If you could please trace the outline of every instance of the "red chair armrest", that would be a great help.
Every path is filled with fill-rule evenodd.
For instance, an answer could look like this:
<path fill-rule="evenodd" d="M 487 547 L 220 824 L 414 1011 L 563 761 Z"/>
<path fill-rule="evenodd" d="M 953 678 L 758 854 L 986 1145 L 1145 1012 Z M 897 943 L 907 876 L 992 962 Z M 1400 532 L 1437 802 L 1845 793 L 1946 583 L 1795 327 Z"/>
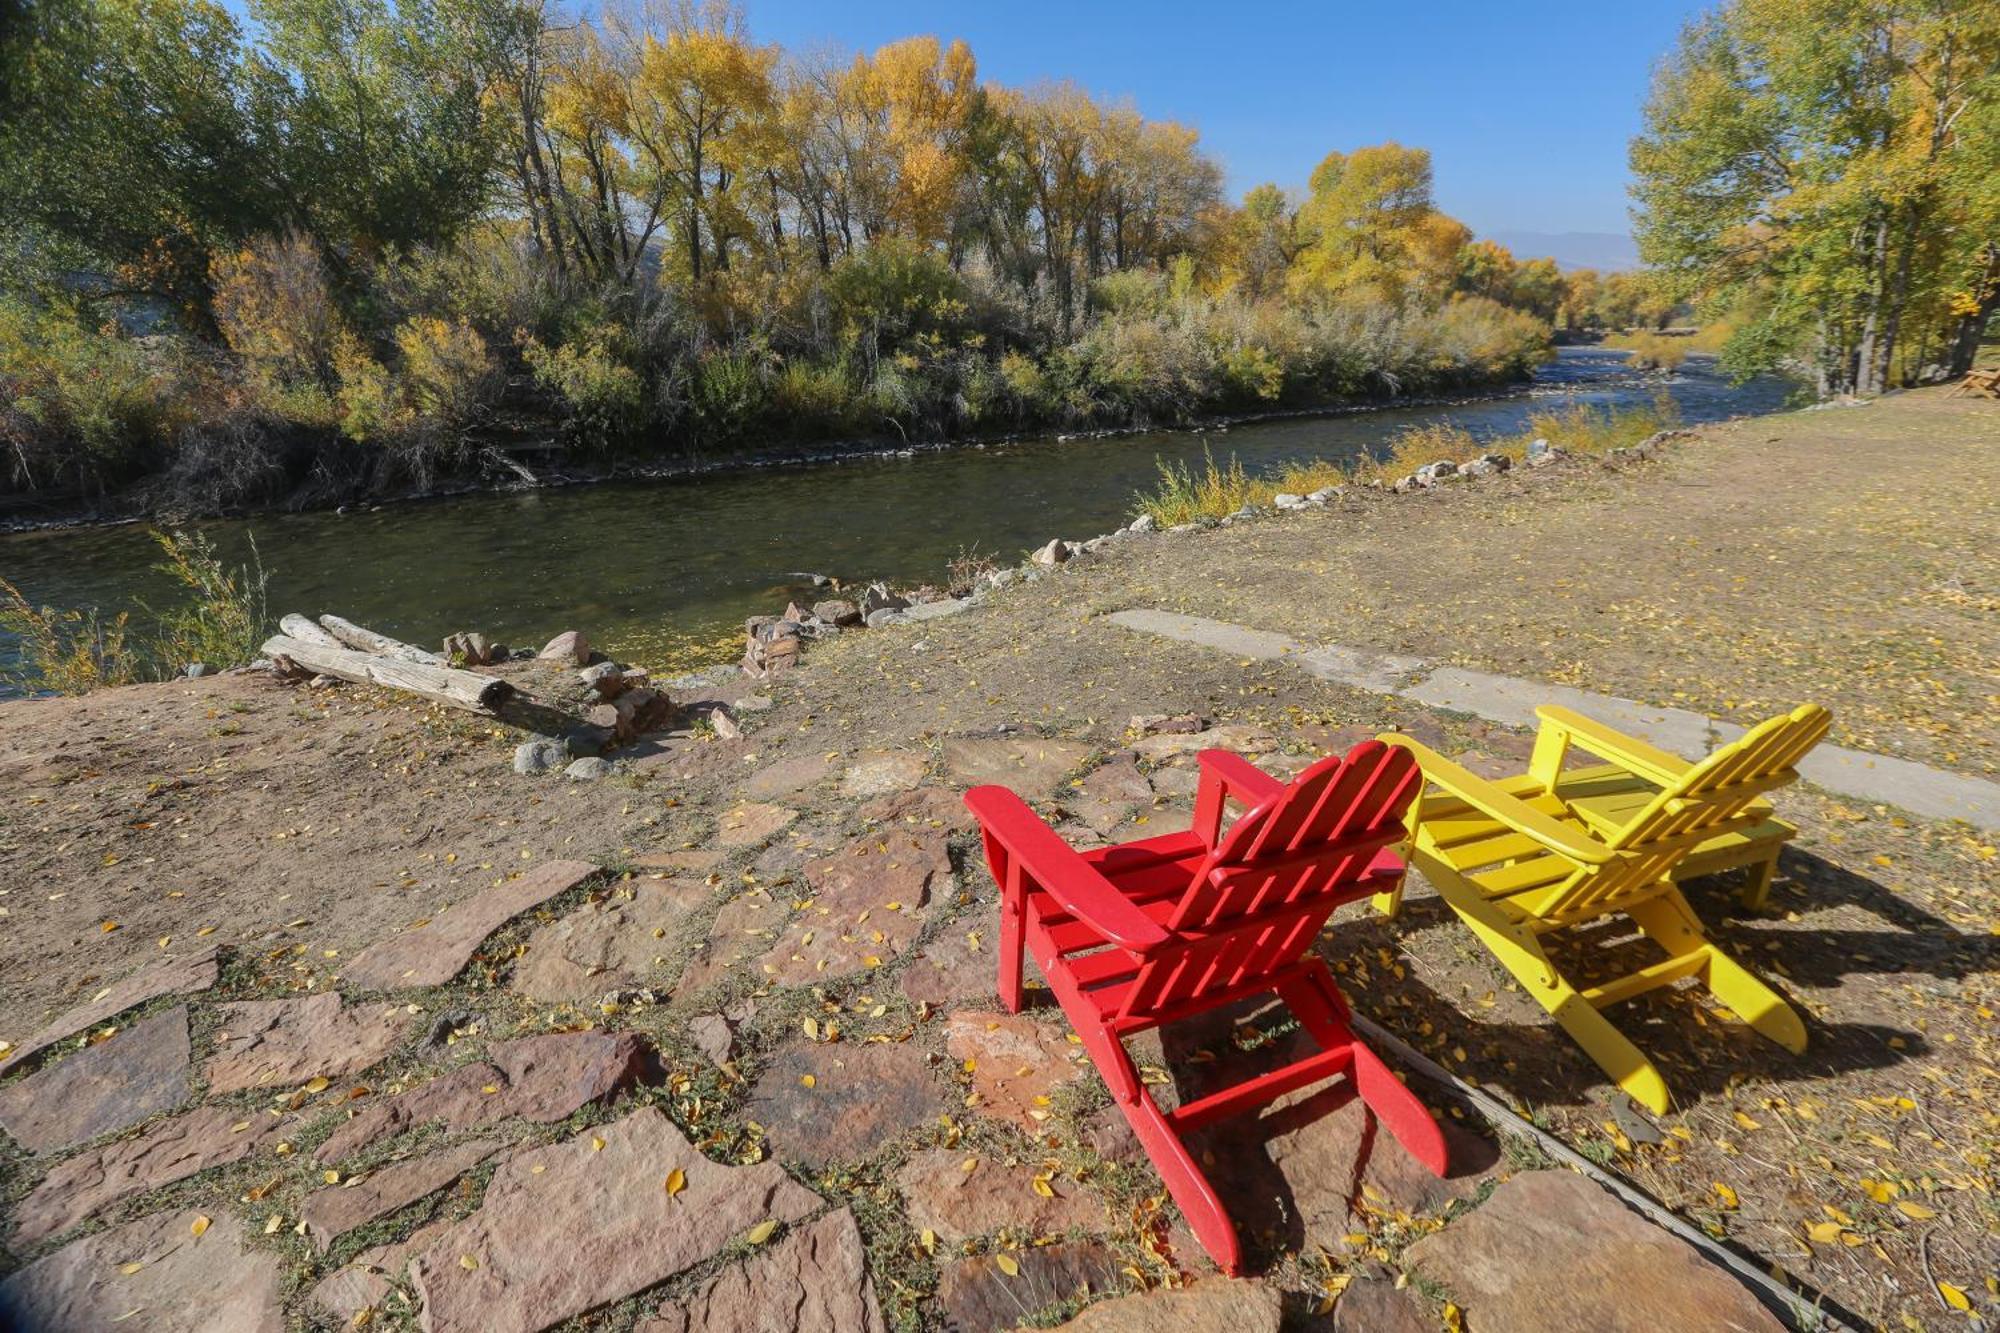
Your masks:
<path fill-rule="evenodd" d="M 987 837 L 998 843 L 1019 866 L 1024 876 L 1050 895 L 1067 913 L 1084 921 L 1110 942 L 1134 953 L 1146 953 L 1171 940 L 1171 935 L 1136 906 L 1052 830 L 1018 795 L 1003 786 L 981 786 L 968 791 L 964 801 Z"/>
<path fill-rule="evenodd" d="M 1227 750 L 1209 749 L 1199 753 L 1201 770 L 1193 826 L 1206 847 L 1214 849 L 1220 836 L 1221 822 L 1227 801 L 1233 798 L 1251 807 L 1283 790 L 1284 783 L 1259 769 L 1239 755 Z"/>

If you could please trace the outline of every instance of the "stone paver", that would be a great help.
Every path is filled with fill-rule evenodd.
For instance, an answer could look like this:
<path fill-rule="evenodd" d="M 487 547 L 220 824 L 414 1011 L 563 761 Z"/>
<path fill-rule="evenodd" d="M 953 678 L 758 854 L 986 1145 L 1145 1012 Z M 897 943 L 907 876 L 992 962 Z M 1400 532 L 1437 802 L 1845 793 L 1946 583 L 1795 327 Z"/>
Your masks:
<path fill-rule="evenodd" d="M 1081 780 L 1081 785 L 1062 798 L 1062 803 L 1076 817 L 1100 835 L 1108 834 L 1132 815 L 1151 809 L 1154 794 L 1151 784 L 1130 759 L 1120 759 L 1093 770 Z"/>
<path fill-rule="evenodd" d="M 1589 1180 L 1567 1171 L 1538 1171 L 1520 1175 L 1500 1186 L 1477 1210 L 1411 1246 L 1404 1257 L 1413 1270 L 1445 1287 L 1465 1312 L 1467 1326 L 1483 1333 L 1622 1333 L 1667 1328 L 1724 1329 L 1742 1333 L 1781 1333 L 1784 1327 L 1743 1285 L 1705 1261 L 1689 1245 L 1641 1218 Z"/>
<path fill-rule="evenodd" d="M 370 1104 L 333 1132 L 314 1154 L 320 1163 L 333 1163 L 385 1138 L 435 1121 L 453 1132 L 476 1128 L 517 1117 L 540 1124 L 561 1121 L 588 1103 L 605 1101 L 640 1078 L 646 1063 L 645 1047 L 637 1033 L 586 1030 L 530 1036 L 494 1044 L 484 1060 L 466 1064 L 396 1096 Z"/>
<path fill-rule="evenodd" d="M 1092 754 L 1092 747 L 1084 743 L 1026 736 L 986 738 L 953 738 L 945 741 L 942 752 L 948 780 L 962 788 L 988 784 L 1004 785 L 1030 800 L 1047 796 L 1064 776 L 1082 764 Z"/>
<path fill-rule="evenodd" d="M 152 1214 L 73 1242 L 0 1282 L 0 1325 L 57 1333 L 140 1328 L 150 1333 L 282 1333 L 286 1326 L 282 1305 L 283 1263 L 276 1251 L 247 1249 L 241 1225 L 226 1208 L 218 1208 L 194 1235 L 201 1213 L 195 1210 Z"/>
<path fill-rule="evenodd" d="M 1439 1324 L 1411 1292 L 1398 1288 L 1387 1278 L 1357 1279 L 1339 1296 L 1332 1314 L 1330 1333 L 1436 1333 Z"/>
<path fill-rule="evenodd" d="M 559 920 L 537 929 L 527 940 L 525 956 L 517 963 L 508 988 L 538 1001 L 590 1005 L 610 991 L 661 983 L 658 968 L 689 915 L 707 902 L 713 891 L 702 883 L 673 879 L 637 879 L 622 886 L 604 901 L 586 904 Z"/>
<path fill-rule="evenodd" d="M 217 1049 L 204 1066 L 204 1076 L 213 1095 L 255 1088 L 282 1089 L 319 1077 L 340 1078 L 375 1065 L 400 1043 L 412 1019 L 403 1006 L 389 1003 L 348 1006 L 339 995 L 330 992 L 296 999 L 239 1002 L 218 1006 L 220 1025 L 215 1037 Z"/>
<path fill-rule="evenodd" d="M 943 1100 L 920 1049 L 909 1043 L 835 1043 L 790 1046 L 777 1053 L 754 1085 L 741 1114 L 763 1126 L 776 1155 L 815 1167 L 868 1157 L 897 1136 L 932 1121 L 943 1109 Z"/>
<path fill-rule="evenodd" d="M 922 786 L 869 801 L 856 809 L 859 818 L 872 825 L 889 824 L 963 832 L 972 829 L 974 822 L 959 793 L 953 789 L 935 786 Z"/>
<path fill-rule="evenodd" d="M 1000 1161 L 959 1150 L 935 1149 L 914 1155 L 897 1174 L 895 1183 L 905 1197 L 910 1225 L 916 1231 L 932 1230 L 943 1244 L 956 1247 L 961 1241 L 1007 1229 L 1039 1237 L 1059 1235 L 1071 1229 L 1100 1230 L 1107 1224 L 1104 1204 L 1087 1186 L 1032 1162 L 1010 1167 Z M 1044 1195 L 1034 1186 L 1038 1177 L 1051 1193 Z"/>
<path fill-rule="evenodd" d="M 0 1088 L 0 1127 L 30 1151 L 46 1152 L 80 1144 L 181 1106 L 190 1098 L 188 1009 L 184 1004 L 149 1018 L 26 1078 Z"/>
<path fill-rule="evenodd" d="M 1147 736 L 1133 743 L 1131 748 L 1145 760 L 1155 763 L 1179 756 L 1193 756 L 1206 749 L 1221 749 L 1244 755 L 1267 754 L 1277 748 L 1277 738 L 1270 729 L 1252 723 L 1218 725 L 1198 733 Z"/>
<path fill-rule="evenodd" d="M 744 797 L 757 801 L 768 801 L 794 795 L 815 786 L 831 776 L 836 766 L 835 757 L 825 754 L 811 754 L 782 759 L 762 768 L 741 783 L 739 789 Z"/>
<path fill-rule="evenodd" d="M 437 1235 L 411 1262 L 412 1283 L 424 1302 L 423 1326 L 428 1333 L 532 1333 L 645 1289 L 713 1256 L 763 1221 L 797 1222 L 821 1203 L 773 1162 L 732 1168 L 709 1160 L 657 1109 L 645 1108 L 556 1144 L 519 1151 L 498 1167 L 477 1210 Z M 669 1195 L 665 1183 L 678 1170 L 685 1187 Z"/>
<path fill-rule="evenodd" d="M 299 1217 L 316 1247 L 323 1253 L 343 1234 L 396 1211 L 440 1189 L 504 1147 L 502 1140 L 480 1138 L 405 1161 L 380 1166 L 360 1178 L 316 1190 L 300 1204 Z"/>
<path fill-rule="evenodd" d="M 768 953 L 792 910 L 789 901 L 777 898 L 767 889 L 759 885 L 726 902 L 717 914 L 707 938 L 674 987 L 677 998 L 695 995 L 735 972 L 741 964 Z"/>
<path fill-rule="evenodd" d="M 951 873 L 947 842 L 940 833 L 897 830 L 862 837 L 836 852 L 812 861 L 803 868 L 811 900 L 780 932 L 761 958 L 752 965 L 752 976 L 785 985 L 820 983 L 883 965 L 909 948 L 923 927 L 924 908 L 949 885 Z"/>
<path fill-rule="evenodd" d="M 219 975 L 218 952 L 213 946 L 185 955 L 149 963 L 95 994 L 91 1000 L 65 1013 L 0 1056 L 0 1075 L 10 1071 L 40 1052 L 95 1027 L 125 1010 L 166 995 L 199 993 L 213 985 Z"/>
<path fill-rule="evenodd" d="M 843 1207 L 801 1227 L 767 1250 L 725 1270 L 692 1295 L 663 1305 L 656 1318 L 639 1323 L 634 1333 L 769 1333 L 781 1327 L 785 1333 L 886 1333 L 887 1328 L 870 1281 L 861 1236 L 850 1212 Z"/>
<path fill-rule="evenodd" d="M 576 886 L 596 872 L 597 867 L 582 861 L 560 860 L 545 863 L 516 878 L 482 890 L 417 927 L 374 944 L 348 962 L 341 972 L 341 981 L 351 989 L 391 989 L 443 985 L 455 977 L 490 934 L 511 919 Z"/>
<path fill-rule="evenodd" d="M 350 1261 L 316 1283 L 308 1296 L 312 1307 L 339 1325 L 348 1326 L 362 1310 L 378 1310 L 390 1300 L 395 1281 L 401 1279 L 410 1257 L 422 1249 L 452 1224 L 447 1218 L 426 1223 L 402 1241 L 371 1247 L 358 1252 Z"/>
<path fill-rule="evenodd" d="M 721 852 L 710 849 L 682 848 L 673 850 L 643 853 L 631 858 L 634 869 L 700 879 L 716 870 L 725 858 Z"/>
<path fill-rule="evenodd" d="M 969 916 L 950 924 L 939 936 L 921 945 L 898 978 L 898 986 L 909 1001 L 940 1006 L 957 1006 L 967 1002 L 992 998 L 997 995 L 997 957 L 991 943 L 994 926 L 982 916 Z"/>
<path fill-rule="evenodd" d="M 1278 1333 L 1283 1312 L 1279 1290 L 1260 1280 L 1206 1279 L 1181 1288 L 1164 1288 L 1118 1297 L 1091 1305 L 1073 1319 L 1056 1327 L 1064 1333 L 1156 1333 L 1162 1329 L 1179 1333 Z"/>
<path fill-rule="evenodd" d="M 207 1105 L 158 1124 L 137 1135 L 83 1151 L 57 1164 L 15 1209 L 10 1243 L 18 1250 L 69 1228 L 108 1204 L 180 1181 L 209 1168 L 239 1161 L 278 1139 L 293 1121 L 261 1111 Z"/>
<path fill-rule="evenodd" d="M 734 806 L 720 816 L 716 841 L 720 846 L 730 848 L 753 846 L 766 842 L 794 822 L 798 816 L 797 810 L 771 804 L 749 802 Z"/>
<path fill-rule="evenodd" d="M 994 1333 L 1012 1329 L 1083 1295 L 1122 1291 L 1129 1285 L 1116 1252 L 1096 1242 L 1076 1242 L 1006 1251 L 1018 1270 L 1010 1275 L 991 1254 L 965 1258 L 942 1266 L 936 1301 L 947 1328 L 957 1333 Z"/>
<path fill-rule="evenodd" d="M 1050 1118 L 1049 1100 L 1060 1087 L 1087 1076 L 1090 1071 L 1081 1046 L 1068 1041 L 1066 1028 L 1059 1019 L 1039 1019 L 1031 1016 L 967 1012 L 949 1016 L 945 1042 L 952 1057 L 966 1063 L 978 1100 L 973 1109 L 984 1115 L 1013 1123 L 1035 1136 Z"/>
<path fill-rule="evenodd" d="M 866 800 L 912 789 L 924 782 L 929 768 L 929 756 L 911 751 L 866 751 L 856 756 L 844 772 L 839 789 L 842 797 L 849 800 Z"/>

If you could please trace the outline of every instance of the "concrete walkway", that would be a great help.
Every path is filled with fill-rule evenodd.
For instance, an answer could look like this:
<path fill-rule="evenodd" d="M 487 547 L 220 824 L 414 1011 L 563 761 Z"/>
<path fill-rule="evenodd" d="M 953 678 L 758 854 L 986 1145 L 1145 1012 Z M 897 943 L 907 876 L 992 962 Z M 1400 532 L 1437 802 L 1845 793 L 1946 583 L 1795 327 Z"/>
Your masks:
<path fill-rule="evenodd" d="M 1537 705 L 1560 704 L 1693 761 L 1743 734 L 1745 728 L 1686 710 L 1650 705 L 1615 696 L 1452 666 L 1433 666 L 1424 659 L 1336 645 L 1310 645 L 1284 635 L 1161 610 L 1131 609 L 1113 613 L 1106 618 L 1125 628 L 1259 660 L 1284 660 L 1319 678 L 1529 730 L 1535 727 Z M 1889 804 L 1931 819 L 1961 820 L 1987 831 L 2000 831 L 2000 784 L 1900 759 L 1822 744 L 1798 766 L 1801 777 L 1826 790 L 1873 803 Z"/>

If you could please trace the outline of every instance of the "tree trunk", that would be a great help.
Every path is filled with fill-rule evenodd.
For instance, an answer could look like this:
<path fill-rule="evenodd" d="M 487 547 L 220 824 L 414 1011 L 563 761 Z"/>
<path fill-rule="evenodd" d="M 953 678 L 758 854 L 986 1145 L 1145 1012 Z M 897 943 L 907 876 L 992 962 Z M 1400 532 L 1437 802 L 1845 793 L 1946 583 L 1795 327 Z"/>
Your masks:
<path fill-rule="evenodd" d="M 409 692 L 450 706 L 491 714 L 514 693 L 512 685 L 498 678 L 452 668 L 419 664 L 338 648 L 329 648 L 280 634 L 265 641 L 261 653 L 283 664 L 357 683 L 377 685 Z"/>
<path fill-rule="evenodd" d="M 339 640 L 308 617 L 294 613 L 283 616 L 279 623 L 283 634 L 307 643 L 322 647 L 338 648 L 343 646 Z"/>
<path fill-rule="evenodd" d="M 423 665 L 443 666 L 448 664 L 444 657 L 355 624 L 337 616 L 327 614 L 319 617 L 319 625 L 341 645 L 359 651 L 391 657 Z"/>

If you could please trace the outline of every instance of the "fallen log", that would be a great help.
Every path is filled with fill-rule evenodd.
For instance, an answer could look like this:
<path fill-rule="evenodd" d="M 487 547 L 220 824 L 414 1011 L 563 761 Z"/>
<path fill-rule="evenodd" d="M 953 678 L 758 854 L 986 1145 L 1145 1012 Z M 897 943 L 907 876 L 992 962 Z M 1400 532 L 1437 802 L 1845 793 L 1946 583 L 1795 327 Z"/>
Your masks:
<path fill-rule="evenodd" d="M 327 648 L 339 648 L 344 646 L 339 640 L 305 615 L 293 613 L 283 616 L 279 622 L 282 633 L 299 641 Z"/>
<path fill-rule="evenodd" d="M 448 665 L 444 657 L 355 624 L 335 615 L 326 614 L 319 617 L 319 622 L 335 641 L 335 646 L 343 646 L 363 652 L 386 656 L 417 664 L 442 667 Z"/>
<path fill-rule="evenodd" d="M 354 682 L 402 690 L 452 706 L 480 712 L 493 713 L 515 692 L 505 680 L 472 672 L 310 643 L 280 634 L 264 642 L 261 652 L 278 664 Z"/>

